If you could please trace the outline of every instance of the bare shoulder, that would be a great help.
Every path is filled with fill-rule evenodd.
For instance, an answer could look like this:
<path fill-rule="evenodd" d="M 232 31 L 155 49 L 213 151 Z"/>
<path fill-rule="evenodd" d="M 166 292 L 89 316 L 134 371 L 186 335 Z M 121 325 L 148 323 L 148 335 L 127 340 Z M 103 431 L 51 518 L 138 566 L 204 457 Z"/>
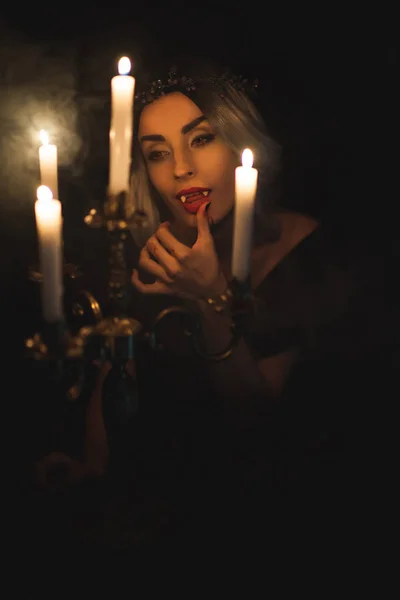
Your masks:
<path fill-rule="evenodd" d="M 320 226 L 319 221 L 310 216 L 295 212 L 288 211 L 281 213 L 280 218 L 281 218 L 282 234 L 281 238 L 285 248 L 286 252 L 292 249 L 315 230 Z"/>
<path fill-rule="evenodd" d="M 260 247 L 257 253 L 253 253 L 252 262 L 252 282 L 254 287 L 257 287 L 282 260 L 288 254 L 304 239 L 314 231 L 319 225 L 318 221 L 306 215 L 287 211 L 279 214 L 281 234 L 278 240 L 271 244 L 266 244 Z"/>

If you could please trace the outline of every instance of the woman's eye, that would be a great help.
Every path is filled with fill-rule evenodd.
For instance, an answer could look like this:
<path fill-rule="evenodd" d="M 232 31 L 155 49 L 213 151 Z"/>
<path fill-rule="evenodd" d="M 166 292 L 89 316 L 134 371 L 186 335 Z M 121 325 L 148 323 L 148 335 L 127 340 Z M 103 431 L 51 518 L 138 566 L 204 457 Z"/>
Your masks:
<path fill-rule="evenodd" d="M 195 137 L 192 142 L 192 145 L 196 146 L 201 146 L 205 145 L 209 143 L 215 139 L 215 135 L 211 133 L 207 134 L 202 134 Z"/>
<path fill-rule="evenodd" d="M 155 161 L 162 160 L 168 153 L 167 151 L 163 150 L 162 151 L 158 150 L 153 150 L 155 151 L 150 152 L 147 157 L 147 160 L 151 161 Z"/>

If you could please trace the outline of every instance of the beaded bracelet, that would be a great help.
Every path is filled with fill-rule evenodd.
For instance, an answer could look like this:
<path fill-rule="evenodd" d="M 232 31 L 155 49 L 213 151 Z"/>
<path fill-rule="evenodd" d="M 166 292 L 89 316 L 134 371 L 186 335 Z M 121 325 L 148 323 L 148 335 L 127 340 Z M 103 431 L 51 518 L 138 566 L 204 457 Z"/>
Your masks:
<path fill-rule="evenodd" d="M 229 286 L 223 293 L 222 293 L 215 297 L 211 297 L 206 300 L 208 305 L 212 307 L 216 313 L 220 313 L 224 312 L 228 308 L 230 308 L 230 303 L 233 297 L 232 291 Z"/>

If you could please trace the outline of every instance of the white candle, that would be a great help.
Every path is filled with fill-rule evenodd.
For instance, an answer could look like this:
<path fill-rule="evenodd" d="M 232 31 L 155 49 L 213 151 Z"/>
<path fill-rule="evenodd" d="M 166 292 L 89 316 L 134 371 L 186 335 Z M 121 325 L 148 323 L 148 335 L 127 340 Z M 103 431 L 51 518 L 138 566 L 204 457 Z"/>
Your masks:
<path fill-rule="evenodd" d="M 39 243 L 40 267 L 43 279 L 42 286 L 42 307 L 44 319 L 48 322 L 54 322 L 62 320 L 63 316 L 63 282 L 62 267 L 63 263 L 62 256 L 62 222 L 61 203 L 53 197 L 51 190 L 45 186 L 40 186 L 37 190 L 37 200 L 35 203 L 35 212 Z"/>
<path fill-rule="evenodd" d="M 109 193 L 115 195 L 128 190 L 129 186 L 131 159 L 132 133 L 133 123 L 133 104 L 135 84 L 135 79 L 128 75 L 131 68 L 130 60 L 126 57 L 122 57 L 118 64 L 118 69 L 119 75 L 112 78 L 111 83 L 112 98 L 110 135 L 110 161 L 109 184 Z"/>
<path fill-rule="evenodd" d="M 40 166 L 41 184 L 50 188 L 54 197 L 58 199 L 58 184 L 57 161 L 57 148 L 55 145 L 49 144 L 49 137 L 45 130 L 40 130 L 40 137 L 42 144 L 39 148 L 39 156 Z"/>
<path fill-rule="evenodd" d="M 250 149 L 245 149 L 242 155 L 242 166 L 236 168 L 235 173 L 235 202 L 234 225 L 233 250 L 232 263 L 232 276 L 242 282 L 246 281 L 249 275 L 250 267 L 250 256 L 252 244 L 252 239 L 255 199 L 257 187 L 257 183 L 258 171 L 252 167 L 253 161 L 253 155 Z"/>

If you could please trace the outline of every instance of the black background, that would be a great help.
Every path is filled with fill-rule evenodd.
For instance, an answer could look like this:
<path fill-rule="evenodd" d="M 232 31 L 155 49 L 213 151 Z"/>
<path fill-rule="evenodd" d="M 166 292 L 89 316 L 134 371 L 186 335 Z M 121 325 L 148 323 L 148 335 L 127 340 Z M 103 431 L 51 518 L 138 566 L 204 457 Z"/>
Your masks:
<path fill-rule="evenodd" d="M 260 79 L 258 104 L 272 135 L 282 146 L 282 204 L 340 226 L 346 234 L 364 236 L 378 253 L 389 234 L 393 197 L 390 187 L 390 144 L 393 128 L 395 48 L 394 15 L 383 5 L 369 9 L 325 4 L 311 7 L 280 4 L 206 4 L 108 3 L 103 6 L 72 2 L 41 9 L 36 6 L 7 6 L 0 15 L 0 92 L 1 96 L 0 119 L 2 134 L 0 178 L 2 284 L 9 288 L 26 278 L 26 269 L 36 261 L 37 246 L 33 208 L 39 175 L 36 132 L 50 120 L 50 133 L 59 150 L 59 185 L 64 217 L 64 239 L 66 259 L 75 262 L 95 251 L 94 234 L 87 231 L 82 220 L 88 209 L 104 201 L 108 172 L 108 132 L 110 116 L 110 79 L 115 73 L 118 58 L 124 54 L 130 55 L 138 87 L 150 74 L 165 77 L 170 66 L 189 55 L 215 59 L 247 77 Z M 47 115 L 41 124 L 42 105 Z"/>
<path fill-rule="evenodd" d="M 243 75 L 260 79 L 259 106 L 271 133 L 283 147 L 282 181 L 283 189 L 282 204 L 340 226 L 346 234 L 366 237 L 372 252 L 380 255 L 394 223 L 392 211 L 397 202 L 389 183 L 397 168 L 390 156 L 394 157 L 394 73 L 396 54 L 394 31 L 395 17 L 382 3 L 370 9 L 323 3 L 312 7 L 265 3 L 224 4 L 206 3 L 165 4 L 113 2 L 104 5 L 60 2 L 43 11 L 34 3 L 29 6 L 9 5 L 0 14 L 0 208 L 0 253 L 3 330 L 2 350 L 12 359 L 11 347 L 20 352 L 30 325 L 26 307 L 35 297 L 28 283 L 28 268 L 38 260 L 33 206 L 36 188 L 39 184 L 38 143 L 27 131 L 40 129 L 40 109 L 46 106 L 44 123 L 50 113 L 50 133 L 59 150 L 59 190 L 63 206 L 65 259 L 79 263 L 83 255 L 89 260 L 97 255 L 96 233 L 87 230 L 82 220 L 89 208 L 104 201 L 108 172 L 109 89 L 119 56 L 130 55 L 137 83 L 150 72 L 164 75 L 177 58 L 190 54 L 218 59 Z M 27 405 L 38 401 L 25 389 L 26 399 L 17 396 L 21 375 L 17 362 L 11 360 L 8 372 L 4 368 L 3 387 L 8 388 L 5 406 L 13 408 L 13 416 L 3 418 L 3 429 L 11 438 L 11 454 L 24 454 L 23 436 L 30 423 L 21 424 Z"/>

